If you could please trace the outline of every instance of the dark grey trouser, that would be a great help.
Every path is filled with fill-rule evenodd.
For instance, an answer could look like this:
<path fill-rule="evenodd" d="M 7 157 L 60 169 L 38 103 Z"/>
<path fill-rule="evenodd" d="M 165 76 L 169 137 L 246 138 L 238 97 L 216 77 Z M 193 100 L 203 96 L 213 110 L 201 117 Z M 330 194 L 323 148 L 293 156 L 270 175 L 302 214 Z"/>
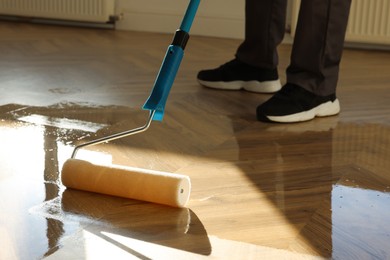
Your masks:
<path fill-rule="evenodd" d="M 351 0 L 302 0 L 299 15 L 297 27 L 292 50 L 290 64 L 286 71 L 287 77 L 287 82 L 296 84 L 318 95 L 327 95 L 335 93 L 338 79 L 339 69 L 350 8 Z M 243 62 L 262 68 L 276 68 L 278 64 L 277 46 L 281 43 L 284 36 L 287 4 L 287 0 L 246 0 L 245 40 L 237 50 L 236 57 Z"/>

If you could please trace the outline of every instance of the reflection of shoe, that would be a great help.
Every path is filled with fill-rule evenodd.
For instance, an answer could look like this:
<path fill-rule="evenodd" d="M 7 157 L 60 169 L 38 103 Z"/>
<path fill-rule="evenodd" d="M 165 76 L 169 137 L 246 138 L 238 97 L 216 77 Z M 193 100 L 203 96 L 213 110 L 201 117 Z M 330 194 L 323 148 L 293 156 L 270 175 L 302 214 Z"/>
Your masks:
<path fill-rule="evenodd" d="M 288 123 L 306 121 L 313 119 L 315 117 L 321 117 L 335 115 L 339 113 L 340 109 L 339 101 L 334 94 L 327 96 L 318 96 L 296 85 L 290 84 L 286 84 L 283 88 L 267 101 L 257 107 L 257 118 L 259 121 Z"/>
<path fill-rule="evenodd" d="M 248 91 L 260 93 L 272 93 L 280 90 L 281 86 L 277 69 L 260 69 L 241 62 L 236 59 L 228 62 L 215 69 L 203 70 L 199 72 L 197 78 L 200 84 L 207 87 L 226 90 L 237 90 L 244 89 Z"/>
<path fill-rule="evenodd" d="M 273 132 L 277 132 L 286 134 L 288 133 L 295 134 L 299 134 L 309 132 L 327 132 L 335 129 L 338 127 L 339 119 L 338 117 L 327 117 L 320 120 L 313 120 L 302 122 L 298 124 L 266 124 L 266 128 L 262 128 L 266 131 Z"/>

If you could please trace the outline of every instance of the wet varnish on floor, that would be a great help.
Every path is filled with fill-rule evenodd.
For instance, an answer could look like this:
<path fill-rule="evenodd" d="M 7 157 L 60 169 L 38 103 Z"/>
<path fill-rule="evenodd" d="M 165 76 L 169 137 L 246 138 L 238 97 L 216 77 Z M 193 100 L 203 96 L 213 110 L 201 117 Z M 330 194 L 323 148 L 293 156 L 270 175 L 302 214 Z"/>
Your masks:
<path fill-rule="evenodd" d="M 80 158 L 92 161 L 105 162 L 178 173 L 191 176 L 192 192 L 188 208 L 182 209 L 66 189 L 59 180 L 62 165 L 70 156 L 74 146 L 82 142 L 143 125 L 148 115 L 140 108 L 148 96 L 167 46 L 172 39 L 171 35 L 0 22 L 0 145 L 0 259 L 201 259 L 205 258 L 222 259 L 390 259 L 390 253 L 390 108 L 390 52 L 345 49 L 338 92 L 342 108 L 341 115 L 297 124 L 267 124 L 255 121 L 255 107 L 271 96 L 240 91 L 217 91 L 200 87 L 196 81 L 196 74 L 200 69 L 214 67 L 232 58 L 239 41 L 233 40 L 192 36 L 166 107 L 166 114 L 162 123 L 155 123 L 144 133 L 80 151 Z M 281 45 L 279 73 L 284 83 L 284 71 L 289 61 L 290 45 Z"/>

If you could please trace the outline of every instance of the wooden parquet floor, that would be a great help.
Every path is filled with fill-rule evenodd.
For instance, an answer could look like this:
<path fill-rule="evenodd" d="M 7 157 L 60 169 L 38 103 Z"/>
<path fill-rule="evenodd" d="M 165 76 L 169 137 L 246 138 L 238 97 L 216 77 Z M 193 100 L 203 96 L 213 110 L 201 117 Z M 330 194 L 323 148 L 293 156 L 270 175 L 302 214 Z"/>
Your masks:
<path fill-rule="evenodd" d="M 346 49 L 342 63 L 338 93 L 342 108 L 340 115 L 297 124 L 267 124 L 255 121 L 255 107 L 271 96 L 240 91 L 220 91 L 203 88 L 196 81 L 196 74 L 201 69 L 215 67 L 232 58 L 240 41 L 236 40 L 194 36 L 190 38 L 184 59 L 169 97 L 163 122 L 154 124 L 144 133 L 80 151 L 82 159 L 98 161 L 178 173 L 191 176 L 192 191 L 188 208 L 178 209 L 148 203 L 65 189 L 59 179 L 62 165 L 69 157 L 75 144 L 142 125 L 148 116 L 141 108 L 149 94 L 166 49 L 173 35 L 0 22 L 0 198 L 0 259 L 188 259 L 390 259 L 390 253 L 390 108 L 390 52 Z M 280 79 L 285 82 L 284 71 L 288 64 L 291 45 L 280 45 Z"/>

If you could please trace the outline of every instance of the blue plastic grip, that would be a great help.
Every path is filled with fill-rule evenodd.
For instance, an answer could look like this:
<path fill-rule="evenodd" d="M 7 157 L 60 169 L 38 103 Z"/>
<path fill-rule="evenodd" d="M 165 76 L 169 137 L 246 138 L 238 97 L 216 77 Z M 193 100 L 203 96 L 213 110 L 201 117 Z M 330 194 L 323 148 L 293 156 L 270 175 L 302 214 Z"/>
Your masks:
<path fill-rule="evenodd" d="M 153 111 L 151 110 L 156 110 L 152 120 L 162 121 L 164 115 L 164 111 L 167 99 L 171 88 L 184 55 L 184 50 L 179 46 L 170 44 L 168 48 L 158 74 L 155 81 L 154 86 L 151 93 L 149 97 L 143 106 L 143 109 Z M 179 29 L 189 33 L 191 27 L 197 11 L 198 7 L 200 3 L 200 0 L 190 0 L 190 2 L 187 9 Z"/>
<path fill-rule="evenodd" d="M 170 45 L 167 50 L 164 60 L 157 77 L 152 91 L 148 99 L 144 104 L 143 109 L 151 110 L 155 110 L 155 113 L 152 120 L 162 121 L 164 113 L 165 106 L 170 90 L 172 86 L 182 59 L 184 55 L 184 52 L 182 48 L 178 46 Z"/>

